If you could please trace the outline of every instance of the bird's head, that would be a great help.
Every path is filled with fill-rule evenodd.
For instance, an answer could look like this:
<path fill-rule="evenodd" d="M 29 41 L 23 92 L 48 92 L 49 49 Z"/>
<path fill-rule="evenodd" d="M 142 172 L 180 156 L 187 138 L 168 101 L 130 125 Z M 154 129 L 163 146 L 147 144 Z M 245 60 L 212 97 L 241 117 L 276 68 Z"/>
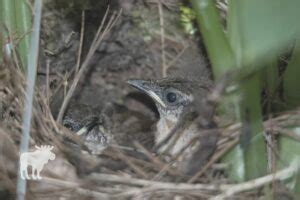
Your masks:
<path fill-rule="evenodd" d="M 185 108 L 194 101 L 194 98 L 191 91 L 191 83 L 180 79 L 164 79 L 158 80 L 152 81 L 154 80 L 148 80 L 132 79 L 127 82 L 132 86 L 145 93 L 154 100 L 161 118 L 165 118 L 174 123 L 176 123 L 180 116 L 183 112 Z"/>
<path fill-rule="evenodd" d="M 152 80 L 129 80 L 128 83 L 139 90 L 145 93 L 153 99 L 157 107 L 160 117 L 159 121 L 156 125 L 155 141 L 158 149 L 162 142 L 171 136 L 172 137 L 177 134 L 171 134 L 172 131 L 177 129 L 183 126 L 187 121 L 191 122 L 195 117 L 199 115 L 198 108 L 202 101 L 208 93 L 208 87 L 201 82 L 189 79 L 175 78 L 166 78 L 168 79 Z M 177 150 L 181 148 L 183 145 L 179 144 L 180 148 L 178 146 Z"/>

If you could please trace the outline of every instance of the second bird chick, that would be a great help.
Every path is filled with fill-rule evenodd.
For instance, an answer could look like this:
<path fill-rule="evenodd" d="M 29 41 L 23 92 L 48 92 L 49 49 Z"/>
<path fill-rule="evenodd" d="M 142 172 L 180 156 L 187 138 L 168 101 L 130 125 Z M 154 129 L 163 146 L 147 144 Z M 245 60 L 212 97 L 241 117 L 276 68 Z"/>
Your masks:
<path fill-rule="evenodd" d="M 83 138 L 84 143 L 89 150 L 93 154 L 100 154 L 108 145 L 111 142 L 112 138 L 111 134 L 109 132 L 109 122 L 104 115 L 100 114 L 99 110 L 89 105 L 81 104 L 72 105 L 67 112 L 65 118 L 64 116 L 63 125 L 69 129 L 74 132 L 82 138 Z"/>

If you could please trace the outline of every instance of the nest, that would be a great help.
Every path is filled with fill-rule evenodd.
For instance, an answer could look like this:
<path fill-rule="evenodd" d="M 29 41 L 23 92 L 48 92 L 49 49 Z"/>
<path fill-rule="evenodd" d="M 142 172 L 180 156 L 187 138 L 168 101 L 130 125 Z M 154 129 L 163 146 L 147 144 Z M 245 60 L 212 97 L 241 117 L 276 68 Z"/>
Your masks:
<path fill-rule="evenodd" d="M 262 187 L 274 180 L 284 178 L 296 171 L 294 164 L 277 174 L 260 178 L 255 183 L 249 182 L 233 185 L 229 180 L 225 172 L 228 166 L 219 162 L 224 155 L 238 143 L 241 126 L 240 124 L 233 124 L 219 129 L 220 135 L 217 150 L 207 163 L 193 176 L 187 176 L 181 173 L 173 164 L 177 159 L 155 154 L 137 142 L 134 148 L 143 154 L 143 159 L 129 154 L 117 148 L 110 147 L 103 155 L 97 156 L 90 154 L 81 138 L 59 123 L 53 116 L 49 104 L 50 93 L 54 93 L 47 83 L 45 88 L 35 88 L 33 112 L 30 136 L 30 150 L 36 145 L 53 145 L 56 158 L 48 163 L 42 171 L 43 180 L 28 180 L 26 199 L 152 199 L 224 199 L 228 197 L 236 199 L 252 199 L 263 195 Z M 19 160 L 19 149 L 22 133 L 22 122 L 24 106 L 25 89 L 25 80 L 24 73 L 16 66 L 17 60 L 12 63 L 7 62 L 0 66 L 0 115 L 1 119 L 0 138 L 1 157 L 0 162 L 0 199 L 10 199 L 16 197 Z M 265 129 L 275 135 L 279 133 L 284 134 L 299 141 L 299 137 L 286 129 L 291 126 L 299 125 L 299 110 L 283 114 L 265 122 Z M 84 69 L 88 64 L 91 57 L 96 50 L 104 36 L 113 26 L 118 16 L 114 19 L 109 20 L 103 34 L 97 34 L 86 59 L 74 76 L 71 88 L 66 97 L 66 106 L 71 98 Z"/>
<path fill-rule="evenodd" d="M 166 162 L 167 158 L 156 156 L 137 143 L 136 148 L 146 156 L 147 160 L 128 155 L 120 150 L 111 148 L 106 154 L 100 157 L 91 155 L 87 152 L 80 138 L 55 121 L 50 111 L 47 95 L 42 95 L 42 91 L 36 87 L 34 103 L 30 143 L 30 147 L 43 144 L 53 145 L 56 159 L 48 163 L 42 173 L 43 179 L 38 181 L 28 181 L 27 199 L 58 199 L 62 197 L 69 199 L 126 199 L 130 198 L 137 199 L 147 198 L 152 199 L 162 199 L 180 197 L 187 199 L 207 199 L 226 191 L 233 186 L 229 184 L 224 173 L 226 166 L 217 163 L 224 154 L 238 142 L 240 124 L 235 124 L 221 130 L 222 136 L 218 144 L 218 149 L 208 163 L 193 177 L 186 177 L 175 169 L 170 162 Z M 1 112 L 0 145 L 2 153 L 0 168 L 1 186 L 0 197 L 6 199 L 14 197 L 16 192 L 19 152 L 19 146 L 21 138 L 22 117 L 24 93 L 24 74 L 13 65 L 6 64 L 1 67 Z M 299 110 L 291 113 L 287 113 L 265 122 L 266 129 L 278 130 L 299 140 L 295 135 L 283 130 L 287 127 L 299 122 Z M 236 196 L 237 199 L 253 198 L 259 194 L 259 187 L 253 187 L 251 192 L 245 192 Z M 65 142 L 67 139 L 83 147 L 80 151 Z M 124 170 L 114 170 L 114 165 L 125 165 Z"/>

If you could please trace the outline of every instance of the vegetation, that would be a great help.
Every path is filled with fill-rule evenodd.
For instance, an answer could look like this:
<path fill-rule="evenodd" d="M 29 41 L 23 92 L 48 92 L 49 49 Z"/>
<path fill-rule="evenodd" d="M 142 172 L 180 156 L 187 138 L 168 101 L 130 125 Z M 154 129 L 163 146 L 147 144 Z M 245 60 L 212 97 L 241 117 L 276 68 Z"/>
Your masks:
<path fill-rule="evenodd" d="M 30 9 L 28 4 L 26 0 L 4 0 L 0 2 L 0 8 L 1 12 L 0 21 L 1 26 L 2 42 L 5 41 L 6 48 L 5 52 L 8 56 L 13 54 L 10 52 L 14 50 L 13 44 L 15 44 L 18 51 L 18 55 L 20 56 L 21 65 L 24 69 L 27 64 L 27 53 L 28 53 L 31 28 L 31 18 Z"/>
<path fill-rule="evenodd" d="M 272 0 L 262 1 L 258 0 L 240 1 L 229 0 L 225 27 L 221 23 L 220 14 L 211 0 L 190 0 L 197 15 L 200 29 L 204 39 L 212 65 L 216 82 L 217 81 L 231 73 L 236 75 L 230 77 L 231 82 L 237 89 L 234 93 L 235 98 L 230 97 L 232 102 L 238 99 L 238 104 L 235 108 L 236 117 L 242 124 L 242 130 L 239 144 L 227 154 L 222 160 L 230 165 L 228 173 L 232 179 L 239 182 L 256 178 L 289 165 L 293 160 L 298 159 L 299 143 L 280 134 L 277 139 L 280 145 L 278 150 L 274 140 L 267 140 L 274 137 L 274 131 L 265 130 L 263 120 L 277 115 L 279 110 L 296 109 L 299 105 L 300 79 L 296 77 L 300 70 L 299 63 L 300 54 L 298 44 L 300 28 L 296 19 L 299 19 L 300 15 L 296 8 L 300 5 L 299 1 L 295 0 L 290 1 Z M 292 58 L 288 62 L 287 66 L 279 66 L 280 55 L 288 52 L 292 51 Z M 291 126 L 292 134 L 298 135 L 297 127 Z M 274 156 L 272 152 L 279 150 L 280 156 Z M 221 115 L 227 116 L 226 109 Z M 272 164 L 268 168 L 268 162 Z M 282 91 L 279 86 L 283 85 Z M 262 108 L 267 105 L 267 109 Z M 271 158 L 276 160 L 267 160 Z"/>
<path fill-rule="evenodd" d="M 215 83 L 215 91 L 207 98 L 218 105 L 219 129 L 226 140 L 219 150 L 202 170 L 182 184 L 162 182 L 158 177 L 168 174 L 174 179 L 187 180 L 167 163 L 169 158 L 156 157 L 141 146 L 136 145 L 147 157 L 149 161 L 142 161 L 124 154 L 119 150 L 105 156 L 111 156 L 128 164 L 131 177 L 121 174 L 98 173 L 90 177 L 89 182 L 75 175 L 67 180 L 45 178 L 46 183 L 63 186 L 67 189 L 72 189 L 82 196 L 105 199 L 136 196 L 153 192 L 172 193 L 174 197 L 179 194 L 189 196 L 191 191 L 195 191 L 195 197 L 210 197 L 214 199 L 223 199 L 242 192 L 263 188 L 264 196 L 268 199 L 274 198 L 275 180 L 284 180 L 285 184 L 296 196 L 300 196 L 299 156 L 300 150 L 300 77 L 300 27 L 298 21 L 300 17 L 300 0 L 216 0 L 190 0 L 191 4 L 180 6 L 180 20 L 186 33 L 190 35 L 197 33 L 194 22 L 198 22 L 199 28 L 211 65 Z M 67 84 L 68 78 L 74 77 L 71 87 L 65 95 L 65 100 L 57 121 L 53 118 L 49 105 L 49 96 L 45 97 L 39 92 L 34 93 L 34 82 L 36 74 L 39 40 L 39 31 L 40 21 L 31 19 L 38 16 L 32 14 L 27 0 L 0 0 L 0 7 L 0 95 L 8 93 L 19 102 L 27 95 L 37 106 L 29 107 L 29 116 L 23 115 L 27 102 L 18 104 L 15 113 L 17 120 L 10 124 L 14 131 L 20 132 L 22 124 L 20 118 L 28 117 L 26 125 L 29 133 L 31 114 L 34 122 L 32 126 L 33 140 L 38 141 L 50 140 L 58 146 L 65 160 L 78 161 L 79 165 L 98 167 L 96 160 L 81 153 L 74 155 L 73 149 L 64 146 L 66 129 L 61 124 L 64 112 L 85 69 L 91 63 L 91 59 L 102 41 L 117 23 L 121 15 L 107 11 L 84 61 L 80 62 L 81 48 L 79 52 L 76 70 L 69 73 L 63 81 Z M 196 184 L 192 182 L 201 182 L 201 177 L 216 161 L 225 164 L 226 183 L 217 187 L 212 183 Z M 21 139 L 19 135 L 16 143 L 13 135 L 6 134 L 7 129 L 0 127 L 0 148 L 11 146 L 12 155 L 16 157 Z M 19 179 L 18 191 L 22 200 L 25 196 L 26 184 Z M 87 189 L 95 181 L 104 182 L 107 192 L 98 188 Z M 0 120 L 4 111 L 2 103 L 10 104 L 10 98 L 0 96 Z M 8 180 L 13 169 L 1 170 L 0 174 Z M 175 43 L 175 36 L 170 38 L 161 26 L 162 37 Z M 24 92 L 25 72 L 30 76 L 27 80 L 27 92 Z M 66 134 L 75 143 L 80 143 L 77 137 Z M 159 31 L 155 30 L 151 38 L 155 40 L 156 35 Z M 0 198 L 2 194 L 4 186 L 0 184 Z M 32 20 L 37 23 L 32 31 Z M 74 162 L 71 171 L 78 167 Z M 159 21 L 150 20 L 157 25 Z M 151 173 L 146 170 L 153 167 Z M 107 190 L 107 182 L 111 184 Z M 17 191 L 13 186 L 10 190 Z M 73 184 L 73 179 L 79 181 Z M 82 27 L 81 34 L 85 34 Z M 85 16 L 82 11 L 83 21 Z M 254 178 L 256 183 L 251 183 Z M 38 12 L 41 13 L 41 5 Z M 40 136 L 39 130 L 43 130 Z M 23 146 L 23 150 L 28 150 Z"/>

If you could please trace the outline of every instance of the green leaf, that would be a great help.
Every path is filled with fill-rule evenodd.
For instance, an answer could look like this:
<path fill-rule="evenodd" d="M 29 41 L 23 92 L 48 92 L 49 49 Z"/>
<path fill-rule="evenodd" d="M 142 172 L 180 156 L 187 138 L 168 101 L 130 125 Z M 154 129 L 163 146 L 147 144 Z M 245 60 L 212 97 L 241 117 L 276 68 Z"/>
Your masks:
<path fill-rule="evenodd" d="M 212 64 L 213 72 L 217 80 L 223 74 L 233 69 L 239 69 L 233 71 L 240 71 L 241 77 L 234 77 L 237 81 L 236 86 L 239 90 L 237 95 L 241 100 L 236 107 L 237 118 L 243 125 L 241 140 L 239 146 L 229 153 L 232 157 L 226 156 L 226 162 L 233 163 L 232 170 L 229 170 L 230 177 L 234 177 L 234 180 L 240 181 L 259 177 L 267 172 L 267 163 L 266 148 L 263 135 L 261 96 L 263 86 L 266 86 L 268 92 L 274 97 L 278 84 L 278 74 L 276 61 L 277 55 L 299 36 L 300 28 L 298 25 L 300 1 L 296 0 L 229 0 L 229 8 L 227 18 L 227 35 L 225 34 L 213 1 L 207 0 L 191 0 L 193 7 L 196 12 L 198 21 L 210 60 Z M 295 82 L 299 85 L 299 81 L 290 77 L 286 83 L 288 89 L 286 95 L 290 99 L 298 99 L 298 92 L 295 91 Z M 299 68 L 290 68 L 292 75 L 286 75 L 293 77 L 299 72 Z M 267 74 L 265 79 L 261 79 L 262 75 L 262 68 Z"/>
<path fill-rule="evenodd" d="M 242 182 L 250 179 L 254 177 L 258 177 L 266 173 L 266 160 L 265 149 L 263 144 L 264 138 L 263 133 L 258 134 L 250 140 L 248 144 L 248 148 L 245 148 L 244 144 L 241 143 L 237 145 L 223 157 L 223 162 L 226 162 L 229 166 L 227 172 L 230 179 L 238 182 Z M 258 154 L 261 151 L 262 155 Z M 254 149 L 259 148 L 261 149 Z"/>
<path fill-rule="evenodd" d="M 243 151 L 243 159 L 239 162 L 232 162 L 231 159 L 236 160 L 235 158 L 226 157 L 225 162 L 230 162 L 234 165 L 231 170 L 228 171 L 230 177 L 237 181 L 253 179 L 265 174 L 267 169 L 267 160 L 265 144 L 263 134 L 261 100 L 261 94 L 262 88 L 260 80 L 261 72 L 256 70 L 258 68 L 257 65 L 262 65 L 258 61 L 256 56 L 251 54 L 252 42 L 254 42 L 252 36 L 247 33 L 248 27 L 253 25 L 249 22 L 253 16 L 244 16 L 244 12 L 250 12 L 253 7 L 246 7 L 247 3 L 239 1 L 230 1 L 229 3 L 228 22 L 228 37 L 235 56 L 236 66 L 243 71 L 248 71 L 252 69 L 256 69 L 255 73 L 252 76 L 242 80 L 239 87 L 240 87 L 239 95 L 241 96 L 241 100 L 239 104 L 238 113 L 238 117 L 243 127 L 241 133 L 240 143 L 238 148 L 233 149 L 233 151 L 240 151 L 240 147 Z M 244 170 L 244 174 L 240 174 L 236 169 L 240 167 L 242 161 L 243 162 Z M 232 155 L 236 155 L 238 154 L 233 152 Z"/>
<path fill-rule="evenodd" d="M 233 53 L 227 39 L 226 35 L 220 22 L 221 21 L 218 13 L 213 1 L 209 0 L 191 0 L 192 5 L 194 10 L 195 10 L 196 14 L 197 21 L 199 25 L 201 33 L 202 33 L 205 45 L 208 52 L 208 55 L 212 64 L 213 68 L 212 68 L 215 79 L 217 79 L 228 70 L 234 68 L 235 64 L 234 60 Z"/>
<path fill-rule="evenodd" d="M 0 3 L 0 11 L 1 29 L 0 29 L 3 39 L 3 45 L 5 45 L 5 47 L 3 49 L 1 46 L 1 50 L 5 51 L 6 56 L 10 56 L 12 53 L 11 45 L 8 43 L 9 33 L 8 31 L 11 31 L 13 34 L 13 30 L 14 32 L 16 26 L 15 19 L 15 14 L 14 16 L 15 11 L 15 7 L 14 0 L 1 0 Z"/>
<path fill-rule="evenodd" d="M 244 154 L 242 149 L 240 145 L 237 145 L 223 157 L 223 161 L 227 163 L 228 165 L 228 167 L 227 172 L 230 179 L 238 182 L 242 182 L 245 181 L 245 169 Z"/>
<path fill-rule="evenodd" d="M 279 79 L 279 74 L 277 61 L 277 57 L 275 55 L 273 59 L 272 59 L 267 63 L 265 68 L 263 69 L 262 80 L 265 93 L 265 99 L 263 99 L 263 106 L 266 106 L 266 114 L 270 114 L 273 111 L 277 112 L 273 105 L 275 105 L 280 102 L 279 95 L 279 88 L 280 84 Z"/>
<path fill-rule="evenodd" d="M 300 38 L 299 38 L 296 43 L 293 53 L 292 57 L 284 73 L 283 78 L 283 89 L 284 97 L 287 109 L 288 108 L 292 108 L 296 107 L 300 105 L 300 80 L 299 76 L 300 72 Z"/>
<path fill-rule="evenodd" d="M 16 44 L 18 41 L 18 45 L 17 49 L 21 59 L 22 66 L 26 67 L 27 63 L 27 57 L 28 57 L 27 53 L 29 48 L 29 44 L 31 27 L 31 17 L 28 6 L 27 0 L 0 0 L 0 4 L 1 34 L 5 42 L 11 42 L 7 45 L 12 47 L 12 41 L 8 41 L 9 36 L 13 36 L 13 40 Z M 7 56 L 11 54 L 11 52 L 6 52 Z M 7 48 L 5 49 L 8 51 L 11 49 Z"/>
<path fill-rule="evenodd" d="M 18 51 L 20 55 L 21 61 L 21 62 L 24 69 L 27 64 L 27 60 L 28 56 L 27 52 L 29 52 L 29 47 L 31 28 L 31 16 L 27 1 L 28 0 L 17 0 L 15 4 L 15 9 L 16 9 L 15 13 L 16 21 L 16 27 L 18 35 L 18 39 L 20 39 L 19 43 L 18 44 Z"/>
<path fill-rule="evenodd" d="M 247 65 L 255 61 L 260 63 L 264 61 L 270 56 L 274 56 L 284 48 L 299 35 L 300 30 L 300 26 L 298 26 L 298 21 L 300 17 L 299 6 L 300 8 L 300 1 L 296 0 L 245 0 L 241 1 L 233 0 L 229 0 L 228 28 L 229 36 L 231 42 L 237 41 L 241 46 L 237 48 L 233 44 L 233 48 L 243 52 L 243 62 Z"/>
<path fill-rule="evenodd" d="M 279 137 L 278 146 L 279 154 L 279 158 L 277 161 L 277 166 L 280 170 L 288 166 L 292 162 L 296 159 L 299 159 L 300 151 L 300 142 L 292 138 L 284 136 L 285 135 L 280 135 Z M 292 191 L 293 189 L 295 196 L 300 196 L 300 177 L 299 172 L 297 175 L 292 178 L 292 179 L 287 181 L 287 184 Z M 299 127 L 297 128 L 293 128 L 290 130 L 296 134 L 296 135 L 300 136 L 300 129 Z"/>

